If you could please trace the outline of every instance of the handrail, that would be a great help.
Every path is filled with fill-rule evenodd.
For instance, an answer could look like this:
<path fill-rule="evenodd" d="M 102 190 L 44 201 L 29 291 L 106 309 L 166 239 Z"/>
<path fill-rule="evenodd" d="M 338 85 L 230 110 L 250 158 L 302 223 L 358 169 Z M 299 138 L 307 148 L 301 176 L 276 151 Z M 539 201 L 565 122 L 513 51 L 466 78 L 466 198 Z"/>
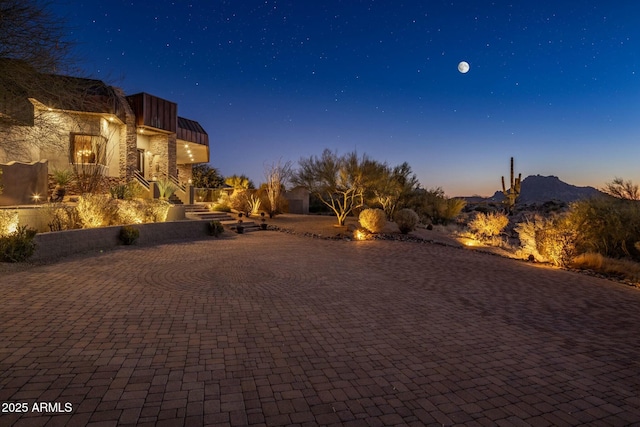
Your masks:
<path fill-rule="evenodd" d="M 139 183 L 148 190 L 150 189 L 150 183 L 141 175 L 139 171 L 134 171 L 134 177 L 138 182 Z"/>
<path fill-rule="evenodd" d="M 186 192 L 186 186 L 181 184 L 178 179 L 174 176 L 173 175 L 169 175 L 169 178 L 172 183 L 177 186 L 184 192 Z"/>

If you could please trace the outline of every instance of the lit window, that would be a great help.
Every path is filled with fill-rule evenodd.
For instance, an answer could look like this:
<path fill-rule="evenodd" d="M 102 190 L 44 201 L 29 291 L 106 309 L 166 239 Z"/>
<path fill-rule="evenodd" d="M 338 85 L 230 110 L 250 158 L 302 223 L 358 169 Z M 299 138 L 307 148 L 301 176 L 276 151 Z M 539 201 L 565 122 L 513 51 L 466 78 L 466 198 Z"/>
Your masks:
<path fill-rule="evenodd" d="M 96 135 L 72 134 L 70 147 L 71 163 L 76 164 L 94 164 L 96 163 L 104 165 L 106 164 L 106 142 L 104 137 Z"/>

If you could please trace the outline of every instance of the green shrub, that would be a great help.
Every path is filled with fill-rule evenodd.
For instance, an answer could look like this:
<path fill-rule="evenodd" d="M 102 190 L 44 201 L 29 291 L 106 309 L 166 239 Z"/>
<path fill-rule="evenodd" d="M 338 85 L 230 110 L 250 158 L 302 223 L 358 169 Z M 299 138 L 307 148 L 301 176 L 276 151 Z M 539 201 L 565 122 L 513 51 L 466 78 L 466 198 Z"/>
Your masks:
<path fill-rule="evenodd" d="M 594 252 L 612 258 L 629 258 L 640 260 L 640 250 L 634 246 L 640 239 L 640 205 L 638 201 L 618 199 L 607 197 L 602 197 L 578 201 L 570 205 L 568 220 L 573 224 L 577 233 L 576 245 L 579 253 Z"/>
<path fill-rule="evenodd" d="M 52 173 L 54 181 L 57 185 L 64 187 L 72 182 L 74 177 L 74 171 L 67 169 L 54 169 Z"/>
<path fill-rule="evenodd" d="M 109 188 L 109 192 L 110 192 L 112 198 L 120 200 L 131 198 L 129 194 L 129 187 L 125 184 L 119 184 Z"/>
<path fill-rule="evenodd" d="M 414 230 L 417 226 L 419 222 L 419 218 L 417 214 L 413 210 L 409 209 L 402 209 L 395 213 L 394 219 L 400 230 L 401 234 L 406 234 Z"/>
<path fill-rule="evenodd" d="M 0 237 L 0 261 L 5 262 L 21 262 L 26 260 L 32 256 L 35 250 L 36 246 L 35 242 L 33 241 L 37 231 L 26 226 L 18 226 L 14 232 L 6 236 Z"/>
<path fill-rule="evenodd" d="M 124 245 L 131 245 L 138 239 L 140 234 L 138 229 L 131 226 L 125 226 L 120 229 L 119 238 Z"/>
<path fill-rule="evenodd" d="M 387 221 L 385 212 L 381 209 L 364 209 L 359 216 L 359 221 L 361 226 L 367 230 L 372 233 L 378 233 L 382 232 L 385 226 Z"/>
<path fill-rule="evenodd" d="M 210 221 L 208 224 L 208 231 L 210 236 L 218 237 L 220 235 L 224 232 L 224 228 L 221 222 L 219 221 Z"/>

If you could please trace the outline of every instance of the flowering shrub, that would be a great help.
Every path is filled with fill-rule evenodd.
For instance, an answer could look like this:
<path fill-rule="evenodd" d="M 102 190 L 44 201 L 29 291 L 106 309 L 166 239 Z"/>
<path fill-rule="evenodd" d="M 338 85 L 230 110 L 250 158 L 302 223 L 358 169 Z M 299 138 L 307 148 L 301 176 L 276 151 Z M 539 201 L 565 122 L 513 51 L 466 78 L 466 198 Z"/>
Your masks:
<path fill-rule="evenodd" d="M 406 234 L 414 230 L 418 224 L 419 218 L 415 211 L 408 209 L 402 209 L 396 213 L 394 219 L 400 230 L 402 234 Z"/>
<path fill-rule="evenodd" d="M 378 233 L 382 232 L 385 226 L 387 221 L 385 212 L 381 209 L 364 209 L 359 216 L 359 221 L 361 226 L 372 233 Z"/>

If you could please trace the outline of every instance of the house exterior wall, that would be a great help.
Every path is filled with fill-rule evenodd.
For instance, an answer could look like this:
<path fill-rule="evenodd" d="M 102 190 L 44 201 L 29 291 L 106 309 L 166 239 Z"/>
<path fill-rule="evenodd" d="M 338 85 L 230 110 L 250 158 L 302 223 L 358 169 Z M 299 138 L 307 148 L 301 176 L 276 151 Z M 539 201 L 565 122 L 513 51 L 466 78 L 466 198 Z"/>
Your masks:
<path fill-rule="evenodd" d="M 0 146 L 0 162 L 16 161 L 28 163 L 43 161 L 48 161 L 50 170 L 72 168 L 71 162 L 70 143 L 72 134 L 84 134 L 102 137 L 106 143 L 106 163 L 108 176 L 117 177 L 120 173 L 118 162 L 113 160 L 119 158 L 122 130 L 125 126 L 118 121 L 111 123 L 100 115 L 60 111 L 55 110 L 51 111 L 43 107 L 36 105 L 35 109 L 34 126 L 21 126 L 1 127 L 0 132 L 0 137 L 3 142 Z"/>
<path fill-rule="evenodd" d="M 193 169 L 191 164 L 180 164 L 182 165 L 177 165 L 178 175 L 177 177 L 180 183 L 184 185 L 188 184 L 192 178 L 193 174 Z"/>

